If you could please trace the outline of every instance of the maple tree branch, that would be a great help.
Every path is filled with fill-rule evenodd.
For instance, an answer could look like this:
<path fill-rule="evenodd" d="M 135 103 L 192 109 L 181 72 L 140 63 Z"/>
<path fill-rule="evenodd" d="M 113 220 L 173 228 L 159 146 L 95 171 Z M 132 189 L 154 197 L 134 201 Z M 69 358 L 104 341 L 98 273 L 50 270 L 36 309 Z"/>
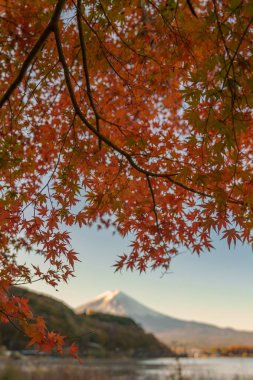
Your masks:
<path fill-rule="evenodd" d="M 16 325 L 17 324 L 13 322 L 11 318 L 7 313 L 2 310 L 0 310 L 0 313 L 4 315 L 8 320 L 11 325 L 19 332 L 23 335 L 26 336 L 23 330 L 22 330 Z"/>
<path fill-rule="evenodd" d="M 123 61 L 116 56 L 112 54 L 101 40 L 96 30 L 92 27 L 84 16 L 83 14 L 80 14 L 81 17 L 90 30 L 93 32 L 96 37 L 101 48 L 102 53 L 108 64 L 119 78 L 124 82 L 124 84 L 128 82 L 128 80 L 121 75 L 116 69 L 108 57 L 110 56 L 112 58 L 120 64 L 124 69 L 127 73 L 129 77 L 131 75 L 133 76 L 126 67 L 127 62 Z M 77 7 L 77 6 L 73 1 L 74 6 Z M 128 83 L 127 86 L 129 87 Z"/>
<path fill-rule="evenodd" d="M 102 120 L 109 124 L 110 124 L 118 128 L 121 134 L 126 135 L 122 131 L 120 126 L 118 124 L 109 121 L 103 118 L 98 112 L 96 107 L 92 96 L 92 92 L 90 82 L 90 77 L 88 68 L 87 55 L 87 51 L 86 46 L 83 35 L 82 18 L 87 25 L 87 19 L 86 21 L 81 12 L 81 0 L 78 0 L 76 5 L 74 1 L 72 2 L 76 8 L 76 12 L 77 16 L 79 37 L 82 56 L 83 66 L 83 70 L 84 70 L 87 89 L 87 95 L 91 106 L 95 116 L 96 122 L 96 127 L 98 132 L 100 132 L 99 120 Z M 118 76 L 125 82 L 127 80 L 121 76 L 116 70 L 108 58 L 103 49 L 103 55 L 104 54 L 105 58 L 112 69 L 116 74 Z M 101 2 L 100 2 L 103 12 L 108 21 L 112 26 L 115 33 L 119 36 L 114 26 L 109 19 Z M 152 59 L 150 56 L 144 55 L 138 53 L 127 44 L 125 43 L 127 47 L 131 50 L 136 54 L 141 56 Z M 96 31 L 89 25 L 87 26 L 91 29 L 98 39 L 101 46 L 102 47 L 102 43 L 99 38 Z M 99 137 L 99 151 L 101 148 L 101 140 Z M 160 63 L 153 59 L 158 65 Z M 108 51 L 109 55 L 111 53 Z"/>
<path fill-rule="evenodd" d="M 241 36 L 240 40 L 234 53 L 232 57 L 229 65 L 226 72 L 222 86 L 222 91 L 224 87 L 226 82 L 229 75 L 229 72 L 231 68 L 233 65 L 235 59 L 238 53 L 242 43 L 253 21 L 253 16 L 252 16 L 249 21 L 242 35 Z"/>
<path fill-rule="evenodd" d="M 9 99 L 14 91 L 19 85 L 22 81 L 29 67 L 33 60 L 41 49 L 51 32 L 53 32 L 55 24 L 57 23 L 59 19 L 64 6 L 67 0 L 58 0 L 54 10 L 53 14 L 49 23 L 42 33 L 34 46 L 26 58 L 22 65 L 18 74 L 14 80 L 10 85 L 0 100 L 0 107 L 1 109 Z"/>
<path fill-rule="evenodd" d="M 148 4 L 149 4 L 155 9 L 162 19 L 164 23 L 164 25 L 168 27 L 171 32 L 173 28 L 172 29 L 171 23 L 175 20 L 177 11 L 178 9 L 178 0 L 177 1 L 176 6 L 174 10 L 174 14 L 170 21 L 168 19 L 159 8 L 152 0 L 146 0 Z"/>
<path fill-rule="evenodd" d="M 148 175 L 146 175 L 147 180 L 149 189 L 151 194 L 153 205 L 153 211 L 155 216 L 155 220 L 158 233 L 162 242 L 166 253 L 169 255 L 167 251 L 166 243 L 161 232 L 161 231 L 158 214 L 157 210 L 157 206 L 155 198 L 155 194 L 153 189 L 151 181 Z"/>
<path fill-rule="evenodd" d="M 158 215 L 156 209 L 156 204 L 155 197 L 151 182 L 149 176 L 150 175 L 146 175 L 147 180 L 149 189 L 151 194 L 153 205 L 153 211 L 155 215 L 156 224 L 159 231 L 159 222 Z"/>
<path fill-rule="evenodd" d="M 192 4 L 190 0 L 186 0 L 187 2 L 187 4 L 192 14 L 197 18 L 198 17 Z"/>
<path fill-rule="evenodd" d="M 99 117 L 92 96 L 90 81 L 88 66 L 87 60 L 86 47 L 84 39 L 82 26 L 81 9 L 81 0 L 77 0 L 77 16 L 78 28 L 81 51 L 82 56 L 83 68 L 85 75 L 86 85 L 87 89 L 87 93 L 89 101 L 95 116 L 96 122 L 96 127 L 98 132 L 100 132 Z M 100 151 L 102 146 L 100 136 L 98 139 L 98 145 Z"/>
<path fill-rule="evenodd" d="M 58 65 L 59 61 L 55 63 L 49 70 L 38 82 L 34 88 L 27 94 L 27 98 L 26 102 L 22 105 L 23 98 L 20 102 L 20 108 L 17 114 L 16 116 L 15 114 L 15 119 L 17 119 L 21 114 L 29 103 L 30 99 L 33 97 L 36 92 L 36 91 L 40 86 L 47 78 L 56 67 Z"/>
<path fill-rule="evenodd" d="M 29 206 L 30 206 L 35 202 L 38 197 L 46 188 L 49 189 L 49 185 L 54 176 L 58 167 L 60 163 L 61 156 L 66 142 L 68 135 L 70 131 L 73 127 L 75 122 L 76 114 L 76 112 L 73 117 L 72 121 L 69 126 L 63 138 L 62 144 L 61 145 L 56 163 L 54 168 L 53 169 L 49 178 L 45 185 L 39 190 L 35 197 L 35 199 L 33 199 L 27 204 L 25 206 L 21 211 L 22 214 Z M 50 197 L 50 203 L 51 201 L 51 195 Z"/>
<path fill-rule="evenodd" d="M 103 13 L 106 18 L 106 19 L 111 26 L 113 30 L 116 34 L 122 43 L 124 45 L 135 54 L 138 56 L 142 57 L 144 59 L 146 58 L 151 60 L 160 65 L 160 64 L 156 59 L 149 55 L 141 53 L 142 52 L 137 51 L 130 46 L 125 39 L 123 39 L 114 24 L 108 16 L 104 7 L 101 0 L 99 0 L 99 3 L 101 7 Z"/>
<path fill-rule="evenodd" d="M 228 48 L 226 42 L 224 34 L 222 30 L 222 26 L 220 21 L 219 18 L 217 7 L 216 0 L 213 0 L 214 10 L 215 15 L 219 32 L 223 43 L 224 47 L 229 59 L 231 60 L 231 56 Z M 226 65 L 226 60 L 225 63 Z"/>
<path fill-rule="evenodd" d="M 57 23 L 54 28 L 54 32 L 59 59 L 62 65 L 64 73 L 66 85 L 68 90 L 71 101 L 76 114 L 87 128 L 95 135 L 103 141 L 106 145 L 110 147 L 126 158 L 129 163 L 134 169 L 143 174 L 147 176 L 158 178 L 163 178 L 167 180 L 171 183 L 180 187 L 185 190 L 203 197 L 214 198 L 213 195 L 198 190 L 184 184 L 174 179 L 175 174 L 161 173 L 156 173 L 143 168 L 138 165 L 133 159 L 130 153 L 125 151 L 114 143 L 108 138 L 99 132 L 97 130 L 87 119 L 84 115 L 79 106 L 76 98 L 72 84 L 69 70 L 64 54 L 60 37 L 59 29 Z M 227 201 L 230 203 L 243 205 L 243 202 L 230 199 Z"/>

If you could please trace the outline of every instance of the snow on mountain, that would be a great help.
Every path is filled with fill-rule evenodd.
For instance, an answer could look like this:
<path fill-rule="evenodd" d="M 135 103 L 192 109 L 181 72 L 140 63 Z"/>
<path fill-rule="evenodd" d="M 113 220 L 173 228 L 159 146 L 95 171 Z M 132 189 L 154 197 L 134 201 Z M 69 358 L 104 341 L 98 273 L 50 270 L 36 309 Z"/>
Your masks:
<path fill-rule="evenodd" d="M 162 341 L 169 344 L 175 343 L 187 345 L 203 347 L 212 346 L 224 346 L 234 344 L 249 345 L 253 345 L 253 332 L 240 331 L 229 328 L 220 328 L 216 326 L 208 324 L 191 321 L 182 320 L 171 317 L 158 312 L 142 304 L 126 294 L 118 290 L 114 290 L 105 292 L 89 302 L 82 305 L 75 310 L 77 314 L 81 314 L 93 311 L 116 315 L 125 316 L 130 317 L 138 323 L 147 331 L 154 333 Z"/>
<path fill-rule="evenodd" d="M 128 316 L 134 319 L 140 324 L 144 317 L 148 316 L 155 317 L 159 317 L 161 314 L 143 305 L 129 296 L 122 292 L 118 290 L 113 291 L 107 291 L 97 297 L 91 301 L 77 308 L 76 311 L 77 314 L 81 314 L 87 312 L 91 310 L 104 313 L 123 316 Z"/>

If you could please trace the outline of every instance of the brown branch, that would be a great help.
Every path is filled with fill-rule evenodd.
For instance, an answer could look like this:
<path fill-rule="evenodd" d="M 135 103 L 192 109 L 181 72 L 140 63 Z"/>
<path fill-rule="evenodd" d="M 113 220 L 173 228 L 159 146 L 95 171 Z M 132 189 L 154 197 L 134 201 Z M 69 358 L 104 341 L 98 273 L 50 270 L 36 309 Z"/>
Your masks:
<path fill-rule="evenodd" d="M 1 109 L 9 99 L 14 91 L 19 85 L 22 81 L 29 67 L 33 60 L 40 51 L 51 32 L 53 32 L 55 26 L 58 21 L 64 6 L 67 0 L 58 0 L 53 14 L 49 23 L 42 33 L 34 46 L 31 51 L 27 56 L 23 64 L 22 65 L 18 74 L 14 80 L 10 85 L 0 100 L 0 107 Z"/>
<path fill-rule="evenodd" d="M 173 28 L 171 26 L 172 21 L 174 21 L 175 20 L 178 7 L 178 0 L 177 2 L 174 13 L 174 15 L 171 19 L 170 22 L 167 17 L 165 17 L 163 13 L 155 3 L 151 0 L 146 0 L 148 4 L 149 4 L 155 9 L 162 19 L 164 23 L 164 25 L 168 27 L 171 32 Z"/>
<path fill-rule="evenodd" d="M 124 84 L 128 82 L 128 80 L 121 75 L 115 68 L 109 59 L 109 56 L 122 66 L 123 68 L 126 72 L 128 76 L 133 76 L 131 77 L 135 78 L 133 74 L 132 75 L 126 67 L 127 62 L 120 58 L 112 54 L 101 40 L 97 32 L 90 24 L 84 16 L 83 14 L 80 14 L 82 19 L 88 27 L 96 37 L 101 48 L 101 50 L 108 64 L 119 78 L 124 82 Z M 74 6 L 77 7 L 77 6 L 73 1 Z"/>
<path fill-rule="evenodd" d="M 86 49 L 86 45 L 84 39 L 82 26 L 81 9 L 81 0 L 77 0 L 77 16 L 78 28 L 81 51 L 82 56 L 83 68 L 85 75 L 87 94 L 89 101 L 95 116 L 96 124 L 96 128 L 99 133 L 100 129 L 99 116 L 96 109 L 93 99 L 91 89 L 89 73 L 87 59 Z M 101 140 L 99 136 L 98 145 L 99 150 L 101 150 L 102 146 Z"/>
<path fill-rule="evenodd" d="M 146 58 L 151 60 L 153 61 L 160 66 L 161 65 L 156 59 L 151 56 L 146 54 L 142 54 L 141 52 L 137 51 L 128 44 L 125 39 L 122 38 L 122 37 L 113 23 L 108 16 L 103 5 L 101 0 L 99 0 L 99 3 L 103 12 L 103 13 L 106 18 L 106 19 L 112 28 L 115 33 L 118 37 L 124 46 L 125 46 L 135 54 L 138 56 L 142 57 L 144 59 Z"/>
<path fill-rule="evenodd" d="M 33 199 L 27 204 L 24 207 L 21 211 L 20 213 L 22 213 L 37 200 L 38 197 L 46 188 L 49 189 L 49 185 L 55 174 L 58 167 L 59 166 L 62 153 L 63 150 L 69 133 L 70 131 L 73 127 L 75 122 L 76 114 L 74 114 L 72 121 L 69 126 L 67 131 L 64 136 L 59 152 L 57 160 L 54 168 L 53 169 L 49 178 L 45 185 L 39 190 L 35 197 L 35 199 Z"/>
<path fill-rule="evenodd" d="M 187 4 L 192 14 L 197 18 L 198 17 L 194 9 L 193 5 L 192 5 L 190 0 L 187 0 Z"/>
<path fill-rule="evenodd" d="M 147 180 L 149 189 L 151 194 L 153 205 L 153 210 L 155 217 L 157 228 L 159 232 L 159 223 L 158 214 L 156 208 L 156 204 L 154 192 L 152 186 L 150 179 L 148 175 L 146 175 Z"/>
<path fill-rule="evenodd" d="M 216 17 L 218 29 L 225 49 L 225 51 L 231 64 L 230 63 L 230 68 L 227 69 L 227 63 L 224 55 L 224 64 L 226 72 L 226 78 L 228 74 L 231 67 L 232 67 L 233 77 L 234 82 L 236 82 L 236 75 L 234 65 L 234 60 L 231 56 L 228 46 L 227 46 L 225 37 L 223 32 L 221 23 L 219 19 L 218 11 L 217 7 L 216 0 L 213 0 L 214 10 L 214 12 Z M 229 83 L 229 90 L 231 94 L 232 110 L 232 114 L 233 124 L 234 122 L 234 101 L 236 98 L 236 88 Z M 234 129 L 235 140 L 237 148 L 238 152 L 239 151 L 235 131 Z M 224 21 L 222 25 L 225 25 Z"/>
<path fill-rule="evenodd" d="M 26 335 L 23 330 L 22 330 L 16 325 L 17 324 L 13 322 L 11 318 L 7 313 L 2 310 L 0 310 L 0 313 L 4 315 L 12 326 L 19 332 L 23 335 L 26 336 Z"/>
<path fill-rule="evenodd" d="M 235 51 L 230 61 L 230 63 L 226 72 L 222 86 L 222 91 L 224 87 L 227 79 L 229 75 L 229 72 L 231 68 L 233 65 L 235 59 L 238 53 L 242 43 L 249 29 L 251 24 L 253 21 L 253 16 L 252 16 L 249 21 L 242 35 Z"/>
<path fill-rule="evenodd" d="M 38 82 L 34 88 L 27 94 L 27 98 L 26 102 L 22 105 L 23 98 L 22 100 L 21 100 L 18 113 L 15 117 L 16 120 L 24 110 L 29 103 L 30 100 L 34 95 L 36 91 L 40 86 L 47 78 L 56 67 L 58 65 L 59 61 L 57 61 L 49 70 Z"/>

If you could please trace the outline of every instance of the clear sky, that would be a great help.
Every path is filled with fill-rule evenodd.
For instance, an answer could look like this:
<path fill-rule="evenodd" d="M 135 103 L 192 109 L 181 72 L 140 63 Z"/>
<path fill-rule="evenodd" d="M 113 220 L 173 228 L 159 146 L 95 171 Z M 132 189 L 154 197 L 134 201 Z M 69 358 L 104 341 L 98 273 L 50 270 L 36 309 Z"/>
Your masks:
<path fill-rule="evenodd" d="M 151 272 L 141 275 L 129 272 L 114 273 L 113 265 L 118 255 L 127 250 L 129 241 L 111 233 L 109 230 L 97 231 L 95 227 L 91 229 L 87 228 L 80 229 L 76 227 L 72 232 L 72 247 L 79 252 L 81 262 L 76 265 L 76 278 L 70 280 L 69 284 L 59 286 L 58 291 L 41 283 L 29 286 L 30 289 L 49 294 L 62 300 L 73 308 L 90 300 L 94 297 L 107 290 L 119 289 L 146 305 L 168 315 L 183 319 L 200 321 L 214 324 L 224 327 L 232 327 L 245 330 L 253 330 L 253 252 L 249 246 L 237 246 L 236 249 L 229 250 L 224 240 L 215 239 L 216 250 L 210 253 L 202 254 L 200 257 L 186 253 L 175 258 L 171 266 L 171 272 L 162 276 L 160 272 Z"/>

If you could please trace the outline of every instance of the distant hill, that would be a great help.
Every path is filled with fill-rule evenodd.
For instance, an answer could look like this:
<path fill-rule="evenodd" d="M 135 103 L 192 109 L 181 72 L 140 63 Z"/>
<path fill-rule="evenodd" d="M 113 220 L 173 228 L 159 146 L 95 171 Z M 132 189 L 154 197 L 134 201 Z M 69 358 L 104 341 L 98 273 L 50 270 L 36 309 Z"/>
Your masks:
<path fill-rule="evenodd" d="M 132 357 L 140 357 L 145 358 L 152 357 L 171 356 L 172 354 L 168 347 L 158 341 L 152 334 L 148 334 L 130 318 L 103 314 L 101 313 L 89 315 L 76 315 L 73 310 L 68 307 L 62 302 L 47 296 L 28 291 L 21 288 L 13 288 L 13 294 L 28 298 L 34 314 L 44 316 L 48 324 L 49 329 L 60 333 L 68 338 L 70 342 L 75 341 L 79 347 L 82 354 L 90 356 L 101 357 L 113 356 Z M 27 339 L 9 324 L 5 324 L 0 330 L 0 343 L 4 345 L 11 350 L 19 350 L 23 349 L 27 343 Z"/>
<path fill-rule="evenodd" d="M 202 348 L 209 348 L 215 346 L 242 345 L 253 345 L 253 332 L 240 331 L 229 328 L 220 328 L 213 325 L 202 323 L 177 319 L 157 312 L 150 308 L 145 306 L 122 292 L 118 291 L 108 291 L 76 309 L 76 313 L 80 315 L 88 310 L 94 310 L 99 312 L 108 313 L 115 315 L 127 316 L 132 318 L 138 323 L 147 331 L 154 333 L 160 340 L 169 345 L 175 345 L 177 344 Z"/>

